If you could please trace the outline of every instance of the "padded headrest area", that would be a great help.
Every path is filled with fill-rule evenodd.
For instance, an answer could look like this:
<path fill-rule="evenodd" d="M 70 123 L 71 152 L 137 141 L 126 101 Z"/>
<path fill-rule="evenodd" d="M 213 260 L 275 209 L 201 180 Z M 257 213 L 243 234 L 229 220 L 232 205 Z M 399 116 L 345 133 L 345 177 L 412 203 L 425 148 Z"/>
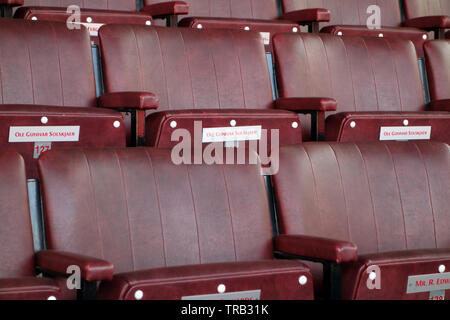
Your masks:
<path fill-rule="evenodd" d="M 23 159 L 18 153 L 1 151 L 0 154 L 0 253 L 0 278 L 28 276 L 34 276 L 34 253 L 31 224 L 28 202 L 28 197 L 25 173 L 25 165 Z"/>
<path fill-rule="evenodd" d="M 194 109 L 268 109 L 273 107 L 273 96 L 263 43 L 258 32 L 223 30 L 195 30 L 188 28 L 166 28 L 131 25 L 108 25 L 101 28 L 99 32 L 104 70 L 106 92 L 133 91 L 145 91 L 155 93 L 159 98 L 159 111 Z"/>
<path fill-rule="evenodd" d="M 350 241 L 358 245 L 358 254 L 396 251 L 410 249 L 448 248 L 450 244 L 450 212 L 447 207 L 450 196 L 450 148 L 447 144 L 430 142 L 406 143 L 402 142 L 378 143 L 307 143 L 302 145 L 282 147 L 280 151 L 280 172 L 273 178 L 277 197 L 280 228 L 281 233 L 306 235 Z"/>
<path fill-rule="evenodd" d="M 17 19 L 0 19 L 0 43 L 4 44 L 0 50 L 0 104 L 29 104 L 55 106 L 90 107 L 96 106 L 96 97 L 94 75 L 90 41 L 88 31 L 83 27 L 77 30 L 69 30 L 65 23 L 29 21 Z"/>
<path fill-rule="evenodd" d="M 394 39 L 367 37 L 338 37 L 326 34 L 280 34 L 274 36 L 274 42 L 279 92 L 281 97 L 327 97 L 336 99 L 338 103 L 338 112 L 365 111 L 424 111 L 425 105 L 423 92 L 416 52 L 411 41 Z"/>
<path fill-rule="evenodd" d="M 273 258 L 272 233 L 270 214 L 264 180 L 258 165 L 176 165 L 171 161 L 171 150 L 144 148 L 124 149 L 47 151 L 39 160 L 39 164 L 45 207 L 47 246 L 52 249 L 67 251 L 104 259 L 114 264 L 116 273 L 162 267 L 224 262 L 260 260 Z"/>
<path fill-rule="evenodd" d="M 206 17 L 229 18 L 254 19 L 277 19 L 278 15 L 277 0 L 218 0 L 182 0 L 189 5 L 189 15 L 184 15 L 181 17 Z M 143 0 L 146 5 L 164 2 L 168 2 L 165 0 Z"/>
<path fill-rule="evenodd" d="M 24 6 L 32 6 L 55 7 L 67 7 L 73 5 L 79 6 L 81 8 L 93 9 L 112 10 L 132 11 L 136 11 L 136 0 L 24 0 Z"/>
<path fill-rule="evenodd" d="M 446 0 L 404 0 L 405 10 L 407 18 L 411 19 L 419 17 L 430 16 L 437 16 L 450 15 L 450 1 Z"/>

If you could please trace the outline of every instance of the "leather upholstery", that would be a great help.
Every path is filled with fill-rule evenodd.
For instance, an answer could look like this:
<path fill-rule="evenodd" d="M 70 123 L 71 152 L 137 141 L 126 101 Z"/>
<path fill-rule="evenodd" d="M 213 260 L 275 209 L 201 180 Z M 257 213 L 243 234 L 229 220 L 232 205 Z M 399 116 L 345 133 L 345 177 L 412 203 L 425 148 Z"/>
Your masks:
<path fill-rule="evenodd" d="M 336 100 L 340 121 L 335 123 L 335 129 L 327 132 L 330 139 L 337 139 L 337 127 L 345 128 L 343 121 L 349 119 L 350 115 L 357 116 L 362 112 L 372 114 L 372 121 L 364 117 L 369 123 L 360 124 L 356 118 L 356 131 L 347 126 L 348 134 L 353 141 L 370 140 L 379 137 L 380 127 L 388 125 L 403 126 L 403 120 L 413 118 L 415 125 L 443 125 L 434 121 L 448 121 L 447 114 L 435 114 L 426 110 L 416 53 L 411 42 L 403 40 L 383 39 L 368 37 L 337 37 L 325 34 L 282 34 L 274 36 L 274 42 L 279 92 L 281 98 L 295 98 L 328 97 Z M 436 138 L 442 141 L 448 141 L 448 130 L 444 128 L 444 132 L 436 129 Z M 301 117 L 302 127 L 306 138 L 309 123 Z M 384 117 L 397 117 L 397 122 L 392 122 Z"/>
<path fill-rule="evenodd" d="M 424 47 L 426 58 L 427 74 L 431 98 L 433 101 L 440 100 L 450 99 L 450 40 L 436 40 L 425 43 Z"/>
<path fill-rule="evenodd" d="M 51 151 L 43 155 L 39 160 L 45 214 L 47 245 L 49 249 L 70 252 L 109 261 L 113 264 L 116 274 L 154 269 L 185 266 L 177 273 L 180 278 L 184 274 L 206 274 L 210 263 L 247 262 L 273 259 L 272 228 L 264 180 L 257 165 L 226 165 L 220 166 L 198 165 L 194 166 L 173 164 L 170 150 L 143 148 L 124 149 L 90 149 Z M 269 264 L 262 264 L 261 268 L 266 270 L 270 266 L 273 276 L 261 278 L 261 272 L 250 273 L 252 266 L 226 265 L 211 270 L 211 274 L 227 274 L 231 277 L 246 272 L 253 283 L 276 290 L 278 299 L 289 298 L 295 293 L 301 298 L 312 298 L 312 287 L 298 285 L 298 276 L 308 274 L 308 270 L 301 264 L 288 265 L 276 261 Z M 147 271 L 156 278 L 141 277 L 142 282 L 136 280 L 136 286 L 144 289 L 144 296 L 152 296 L 178 286 L 164 283 L 167 276 L 177 277 L 171 270 Z M 130 285 L 122 276 L 114 279 L 106 288 L 115 288 L 114 292 L 124 292 Z M 287 290 L 273 289 L 281 285 L 274 282 L 278 274 L 282 279 L 293 278 L 285 274 L 288 266 L 290 270 L 296 272 L 296 282 L 291 281 L 282 286 Z M 211 289 L 211 281 L 197 288 L 200 295 Z M 143 285 L 149 281 L 160 282 L 154 293 L 150 287 Z M 178 299 L 180 290 L 174 290 L 167 298 Z M 223 278 L 216 277 L 214 290 Z M 141 273 L 133 275 L 133 279 L 139 279 Z M 118 294 L 115 298 L 130 298 Z M 194 265 L 205 264 L 204 269 Z"/>
<path fill-rule="evenodd" d="M 450 261 L 449 249 L 450 245 L 448 202 L 450 198 L 450 189 L 448 185 L 450 180 L 450 148 L 447 144 L 430 142 L 404 143 L 395 142 L 387 143 L 373 142 L 369 143 L 306 143 L 302 145 L 282 147 L 280 151 L 280 172 L 272 178 L 278 205 L 278 220 L 281 234 L 310 236 L 352 242 L 358 246 L 359 259 L 357 263 L 343 264 L 343 293 L 345 298 L 374 299 L 388 298 L 403 299 L 428 299 L 428 293 L 406 295 L 406 280 L 409 275 L 436 273 L 440 264 L 448 265 Z M 375 264 L 381 267 L 382 290 L 367 290 L 367 267 Z"/>
<path fill-rule="evenodd" d="M 10 19 L 0 19 L 0 42 L 9 44 L 0 50 L 0 132 L 2 148 L 20 152 L 25 158 L 28 178 L 37 178 L 36 164 L 33 158 L 34 143 L 8 143 L 9 126 L 80 126 L 80 142 L 60 142 L 52 143 L 52 148 L 80 146 L 125 146 L 125 128 L 121 114 L 114 111 L 96 108 L 97 103 L 90 43 L 88 33 L 84 28 L 80 30 L 68 30 L 64 23 L 39 22 Z M 43 125 L 41 118 L 46 117 L 48 121 Z M 116 128 L 112 125 L 117 121 L 120 126 Z"/>
<path fill-rule="evenodd" d="M 170 15 L 184 15 L 189 13 L 189 6 L 186 2 L 182 1 L 169 1 L 167 2 L 162 2 L 156 3 L 149 5 L 144 6 L 141 10 L 141 12 L 146 12 L 150 14 L 154 17 L 166 17 Z"/>
<path fill-rule="evenodd" d="M 136 11 L 136 1 L 132 0 L 24 0 L 24 5 L 27 6 L 55 7 L 67 7 L 71 5 L 76 5 L 82 8 L 94 9 L 111 10 Z"/>
<path fill-rule="evenodd" d="M 337 111 L 337 104 L 336 100 L 329 98 L 281 98 L 276 100 L 275 104 L 277 109 L 286 110 L 297 111 L 295 112 L 302 111 L 309 111 L 313 110 L 318 111 Z"/>
<path fill-rule="evenodd" d="M 99 107 L 107 108 L 120 109 L 139 109 L 146 110 L 157 109 L 159 104 L 159 98 L 155 94 L 146 92 L 116 92 L 112 93 L 106 93 L 99 97 Z"/>
<path fill-rule="evenodd" d="M 280 129 L 280 135 L 289 140 L 280 140 L 280 143 L 301 143 L 300 130 L 292 128 L 292 123 L 298 120 L 297 114 L 274 110 L 273 97 L 266 59 L 263 46 L 257 33 L 242 31 L 218 30 L 195 30 L 184 28 L 171 28 L 145 27 L 133 25 L 122 26 L 108 25 L 101 29 L 100 36 L 104 70 L 106 92 L 137 91 L 152 92 L 159 97 L 158 114 L 152 114 L 147 117 L 147 142 L 153 146 L 168 146 L 172 144 L 170 136 L 174 129 L 169 125 L 173 119 L 179 124 L 176 128 L 192 128 L 195 120 L 203 120 L 203 127 L 230 126 L 230 120 L 236 120 L 239 127 L 243 121 L 248 125 L 260 125 L 263 121 L 265 129 Z"/>
<path fill-rule="evenodd" d="M 411 19 L 423 17 L 450 15 L 450 3 L 446 0 L 407 0 L 402 2 L 404 2 L 406 18 Z"/>
<path fill-rule="evenodd" d="M 34 277 L 34 252 L 32 234 L 31 222 L 28 204 L 28 197 L 25 173 L 25 165 L 22 157 L 18 153 L 1 150 L 0 155 L 0 179 L 1 183 L 0 196 L 0 299 L 46 299 L 51 296 L 59 297 L 59 289 L 51 280 L 45 279 L 39 279 Z"/>
<path fill-rule="evenodd" d="M 15 6 L 23 5 L 24 0 L 0 0 L 0 5 Z"/>

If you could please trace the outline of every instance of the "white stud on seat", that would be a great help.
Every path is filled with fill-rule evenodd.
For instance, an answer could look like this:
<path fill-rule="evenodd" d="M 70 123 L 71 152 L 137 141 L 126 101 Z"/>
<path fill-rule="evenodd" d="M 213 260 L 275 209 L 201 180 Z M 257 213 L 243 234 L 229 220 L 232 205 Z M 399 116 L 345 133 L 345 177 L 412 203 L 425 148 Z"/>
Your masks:
<path fill-rule="evenodd" d="M 298 278 L 300 279 L 298 280 L 300 285 L 302 285 L 302 286 L 306 284 L 308 280 L 306 276 L 302 276 Z"/>
<path fill-rule="evenodd" d="M 406 118 L 403 122 L 404 127 L 405 126 L 408 126 L 409 124 L 409 122 Z"/>
<path fill-rule="evenodd" d="M 378 36 L 379 38 L 383 38 L 384 36 L 383 32 L 382 34 L 381 32 Z"/>
<path fill-rule="evenodd" d="M 427 40 L 428 39 L 428 35 L 424 34 L 423 37 L 424 40 Z"/>
<path fill-rule="evenodd" d="M 91 17 L 87 17 L 86 20 L 88 23 L 92 23 L 93 19 Z"/>
<path fill-rule="evenodd" d="M 151 26 L 152 24 L 150 20 L 147 20 L 145 24 L 148 26 Z"/>
<path fill-rule="evenodd" d="M 113 125 L 115 128 L 119 128 L 121 124 L 120 123 L 119 121 L 114 121 Z"/>
<path fill-rule="evenodd" d="M 378 275 L 374 272 L 371 272 L 369 275 L 370 280 L 375 280 L 377 276 Z"/>
<path fill-rule="evenodd" d="M 230 122 L 230 126 L 235 127 L 237 123 L 236 120 L 231 120 Z"/>
<path fill-rule="evenodd" d="M 292 128 L 296 129 L 296 128 L 300 127 L 299 126 L 298 122 L 294 122 L 296 121 L 292 122 Z"/>
<path fill-rule="evenodd" d="M 203 28 L 202 24 L 198 24 L 197 27 L 197 29 L 202 29 Z"/>
<path fill-rule="evenodd" d="M 177 122 L 175 121 L 171 121 L 170 126 L 170 127 L 174 129 L 175 128 L 177 127 Z"/>
<path fill-rule="evenodd" d="M 295 33 L 299 32 L 298 31 L 298 27 L 293 27 L 292 31 Z"/>
<path fill-rule="evenodd" d="M 356 122 L 354 121 L 353 121 L 350 123 L 350 127 L 353 128 L 357 127 L 356 126 Z"/>
<path fill-rule="evenodd" d="M 55 296 L 50 296 L 46 299 L 49 300 L 57 300 Z"/>
<path fill-rule="evenodd" d="M 446 269 L 445 265 L 440 265 L 438 270 L 439 270 L 440 273 L 444 273 Z"/>
<path fill-rule="evenodd" d="M 30 19 L 33 21 L 37 21 L 38 19 L 38 18 L 34 16 Z"/>
<path fill-rule="evenodd" d="M 341 32 L 340 30 L 337 34 L 338 36 L 342 36 L 343 34 L 342 30 Z"/>
<path fill-rule="evenodd" d="M 44 116 L 42 117 L 41 118 L 41 123 L 43 124 L 47 124 L 48 122 L 48 118 Z"/>

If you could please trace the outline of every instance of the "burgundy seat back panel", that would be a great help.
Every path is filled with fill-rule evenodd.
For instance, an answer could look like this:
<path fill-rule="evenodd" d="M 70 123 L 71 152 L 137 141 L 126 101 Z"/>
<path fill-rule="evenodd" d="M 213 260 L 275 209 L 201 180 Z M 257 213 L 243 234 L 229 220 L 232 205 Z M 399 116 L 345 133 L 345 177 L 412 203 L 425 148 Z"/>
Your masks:
<path fill-rule="evenodd" d="M 0 154 L 0 179 L 2 186 L 0 189 L 0 261 L 0 278 L 8 278 L 28 276 L 34 275 L 34 253 L 31 224 L 28 203 L 28 198 L 24 162 L 20 155 L 14 152 L 2 151 Z"/>
<path fill-rule="evenodd" d="M 0 48 L 0 103 L 5 104 L 30 104 L 56 106 L 89 107 L 96 106 L 96 100 L 95 85 L 89 36 L 85 29 L 77 30 L 69 30 L 64 23 L 45 23 L 8 19 L 0 19 L 0 42 L 9 44 Z"/>
<path fill-rule="evenodd" d="M 221 262 L 245 261 L 272 258 L 272 238 L 270 217 L 263 178 L 257 166 L 177 166 L 172 163 L 169 150 L 141 148 L 143 149 L 95 150 L 86 149 L 61 152 L 48 152 L 39 161 L 46 215 L 47 241 L 49 248 L 69 251 L 106 259 L 114 264 L 117 273 L 161 267 Z M 74 199 L 68 203 L 65 199 Z"/>
<path fill-rule="evenodd" d="M 441 100 L 450 99 L 450 40 L 436 40 L 427 42 L 424 47 L 426 56 L 427 71 L 431 97 L 432 100 Z"/>
<path fill-rule="evenodd" d="M 132 11 L 136 11 L 136 0 L 24 0 L 24 6 L 31 6 L 54 7 L 67 7 L 73 5 L 79 6 L 81 8 L 91 9 L 112 10 Z"/>
<path fill-rule="evenodd" d="M 413 45 L 408 41 L 386 39 L 351 37 L 338 37 L 327 35 L 293 35 L 277 35 L 274 39 L 278 72 L 279 93 L 281 97 L 331 97 L 336 99 L 338 103 L 338 112 L 385 111 L 424 111 L 424 99 L 417 58 Z"/>
<path fill-rule="evenodd" d="M 254 19 L 277 19 L 278 15 L 277 0 L 197 0 L 187 0 L 185 1 L 189 6 L 189 15 L 184 15 L 181 17 L 206 17 L 229 18 Z M 163 0 L 144 0 L 145 4 L 148 5 L 167 1 Z"/>
<path fill-rule="evenodd" d="M 406 17 L 409 19 L 420 17 L 431 16 L 437 16 L 450 15 L 450 2 L 447 0 L 408 0 L 404 2 Z"/>
<path fill-rule="evenodd" d="M 159 111 L 193 109 L 268 109 L 272 107 L 273 101 L 270 80 L 263 46 L 258 33 L 244 32 L 235 32 L 227 30 L 194 30 L 182 28 L 158 28 L 131 25 L 123 26 L 108 25 L 101 29 L 100 35 L 104 69 L 106 92 L 125 91 L 148 91 L 157 94 L 160 99 Z"/>
<path fill-rule="evenodd" d="M 450 247 L 450 236 L 446 230 L 450 227 L 449 221 L 448 200 L 450 196 L 448 182 L 450 178 L 450 149 L 448 145 L 437 143 L 325 143 L 281 148 L 279 174 L 274 177 L 275 188 L 279 206 L 280 233 L 299 234 L 346 240 L 356 243 L 360 254 L 375 253 L 412 249 L 446 248 Z"/>
<path fill-rule="evenodd" d="M 323 26 L 328 25 L 359 25 L 366 26 L 368 18 L 372 15 L 372 13 L 367 13 L 368 7 L 372 5 L 378 5 L 381 10 L 381 25 L 384 27 L 396 27 L 401 26 L 401 11 L 399 1 L 393 0 L 311 0 L 282 0 L 283 10 L 285 12 L 289 12 L 303 9 L 316 8 L 324 8 L 330 10 L 331 14 L 331 21 L 328 23 L 324 23 Z"/>

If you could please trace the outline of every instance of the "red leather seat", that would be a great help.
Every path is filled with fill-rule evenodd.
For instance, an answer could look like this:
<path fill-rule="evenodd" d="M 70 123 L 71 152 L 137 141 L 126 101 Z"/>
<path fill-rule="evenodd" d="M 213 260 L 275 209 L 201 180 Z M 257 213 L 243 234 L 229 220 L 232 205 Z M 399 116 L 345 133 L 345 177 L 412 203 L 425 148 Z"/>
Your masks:
<path fill-rule="evenodd" d="M 419 57 L 423 57 L 423 44 L 428 36 L 426 32 L 416 28 L 407 28 L 402 26 L 402 14 L 399 0 L 393 0 L 384 1 L 354 0 L 348 0 L 344 1 L 340 0 L 311 0 L 307 1 L 287 0 L 282 0 L 283 9 L 285 13 L 297 10 L 311 8 L 323 8 L 328 9 L 331 13 L 331 20 L 320 24 L 322 28 L 321 32 L 331 33 L 335 35 L 354 36 L 369 36 L 378 37 L 381 35 L 386 38 L 406 39 L 414 42 Z M 368 29 L 367 22 L 374 12 L 367 13 L 368 9 L 370 5 L 377 5 L 381 10 L 380 14 L 381 18 L 381 29 Z"/>
<path fill-rule="evenodd" d="M 0 42 L 7 45 L 2 46 L 0 57 L 0 138 L 0 147 L 4 150 L 15 150 L 25 158 L 28 178 L 37 178 L 36 159 L 42 151 L 52 148 L 58 148 L 84 146 L 125 146 L 126 138 L 122 116 L 118 111 L 96 108 L 97 103 L 89 36 L 85 28 L 78 30 L 68 30 L 64 23 L 40 22 L 11 19 L 0 19 Z"/>
<path fill-rule="evenodd" d="M 144 25 L 148 25 L 153 23 L 152 17 L 148 14 L 141 12 L 137 12 L 136 0 L 91 0 L 87 1 L 83 0 L 24 0 L 23 6 L 18 8 L 14 13 L 14 17 L 29 20 L 41 20 L 65 22 L 69 21 L 74 23 L 81 24 L 87 27 L 93 40 L 97 42 L 98 29 L 104 24 L 119 23 L 132 23 Z M 71 18 L 76 13 L 68 6 L 78 6 L 80 10 L 79 20 L 75 21 Z"/>
<path fill-rule="evenodd" d="M 27 188 L 24 162 L 22 157 L 14 152 L 0 151 L 0 179 L 1 183 L 0 194 L 0 300 L 45 300 L 51 298 L 60 299 L 60 288 L 50 279 L 36 277 L 34 257 L 33 239 L 28 202 Z"/>
<path fill-rule="evenodd" d="M 282 147 L 280 151 L 280 172 L 272 178 L 278 205 L 278 222 L 281 236 L 275 240 L 275 248 L 280 251 L 297 250 L 296 256 L 313 258 L 324 263 L 329 270 L 334 270 L 334 277 L 329 273 L 324 273 L 325 279 L 335 283 L 335 293 L 345 299 L 405 300 L 428 299 L 434 288 L 427 280 L 427 286 L 415 293 L 411 292 L 417 289 L 413 276 L 434 274 L 431 278 L 436 285 L 436 278 L 447 279 L 450 262 L 450 235 L 448 231 L 450 219 L 449 203 L 450 195 L 450 147 L 445 143 L 422 142 L 370 142 L 366 143 L 306 143 L 302 145 Z M 319 275 L 323 266 L 316 263 L 314 268 Z M 320 278 L 314 278 L 316 284 L 320 284 Z M 445 295 L 448 300 L 448 289 Z"/>
<path fill-rule="evenodd" d="M 90 149 L 55 151 L 48 152 L 38 160 L 42 185 L 48 251 L 40 251 L 37 256 L 37 264 L 44 270 L 60 273 L 72 264 L 81 266 L 81 274 L 90 282 L 100 281 L 98 297 L 104 299 L 177 299 L 200 295 L 249 291 L 260 291 L 260 299 L 312 299 L 313 287 L 309 270 L 298 261 L 278 261 L 273 259 L 272 228 L 265 184 L 259 165 L 174 165 L 170 150 L 145 148 L 124 149 Z"/>
<path fill-rule="evenodd" d="M 430 31 L 435 31 L 437 40 L 445 38 L 446 29 L 450 29 L 450 2 L 446 0 L 404 0 L 403 3 L 404 3 L 406 19 L 404 25 L 418 28 Z"/>
<path fill-rule="evenodd" d="M 280 100 L 287 100 L 279 107 L 285 110 L 295 110 L 298 106 L 294 103 L 289 104 L 291 100 L 300 97 L 332 98 L 337 101 L 337 113 L 327 113 L 325 129 L 322 122 L 319 131 L 324 131 L 326 140 L 335 141 L 376 141 L 382 139 L 427 139 L 427 134 L 431 128 L 430 139 L 445 142 L 450 142 L 450 132 L 448 128 L 450 114 L 444 108 L 431 110 L 426 107 L 416 52 L 410 41 L 396 39 L 365 37 L 340 37 L 324 34 L 313 34 L 283 35 L 274 36 L 274 43 Z M 304 128 L 308 126 L 306 121 L 301 120 Z M 322 111 L 322 120 L 325 116 Z"/>
<path fill-rule="evenodd" d="M 144 27 L 135 25 L 109 25 L 101 28 L 99 33 L 106 92 L 127 91 L 151 92 L 159 97 L 158 113 L 152 113 L 147 117 L 146 136 L 148 146 L 172 147 L 179 142 L 170 138 L 176 129 L 186 129 L 191 133 L 192 141 L 203 142 L 202 131 L 195 133 L 195 121 L 202 121 L 202 128 L 224 128 L 256 126 L 269 130 L 279 130 L 280 144 L 300 143 L 302 140 L 298 117 L 295 113 L 274 109 L 273 97 L 269 73 L 263 46 L 258 33 L 232 30 L 196 30 L 185 28 Z M 273 132 L 268 131 L 268 137 Z"/>
<path fill-rule="evenodd" d="M 272 48 L 271 41 L 271 36 L 276 33 L 291 32 L 299 32 L 299 26 L 296 21 L 288 21 L 279 19 L 278 5 L 276 0 L 250 0 L 238 1 L 228 0 L 224 1 L 212 0 L 186 0 L 182 2 L 187 4 L 189 9 L 181 13 L 181 20 L 178 25 L 184 27 L 207 29 L 214 29 L 221 28 L 247 30 L 251 30 L 261 32 L 264 37 L 265 44 L 269 50 Z M 155 5 L 166 1 L 160 0 L 144 0 L 145 5 L 142 11 L 152 13 Z"/>
<path fill-rule="evenodd" d="M 450 40 L 435 40 L 425 43 L 424 47 L 426 59 L 427 72 L 430 92 L 431 100 L 430 107 L 433 109 L 440 109 L 450 111 Z"/>

